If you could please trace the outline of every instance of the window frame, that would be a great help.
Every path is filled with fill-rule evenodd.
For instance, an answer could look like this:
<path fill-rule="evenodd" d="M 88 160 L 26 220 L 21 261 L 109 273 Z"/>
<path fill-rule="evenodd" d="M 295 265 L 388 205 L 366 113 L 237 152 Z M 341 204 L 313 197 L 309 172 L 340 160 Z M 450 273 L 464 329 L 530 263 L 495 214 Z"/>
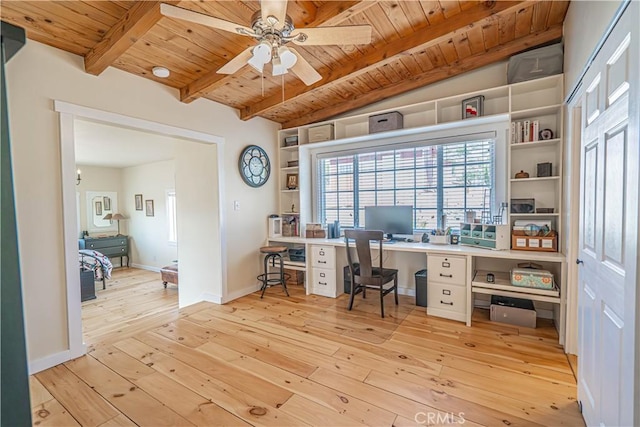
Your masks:
<path fill-rule="evenodd" d="M 508 138 L 510 123 L 507 116 L 499 115 L 469 120 L 469 124 L 457 122 L 430 126 L 422 128 L 406 129 L 389 132 L 384 135 L 369 135 L 311 144 L 304 144 L 299 147 L 301 159 L 309 159 L 303 163 L 309 166 L 300 172 L 308 176 L 310 198 L 300 196 L 309 207 L 308 212 L 303 212 L 302 221 L 319 223 L 324 220 L 320 216 L 320 203 L 319 166 L 318 159 L 374 151 L 456 143 L 490 139 L 495 140 L 494 155 L 494 179 L 492 195 L 492 211 L 497 213 L 501 202 L 508 201 Z"/>
<path fill-rule="evenodd" d="M 167 231 L 168 235 L 167 238 L 169 246 L 177 246 L 177 202 L 176 193 L 175 189 L 167 189 L 165 194 L 166 194 L 167 225 Z M 172 234 L 172 228 L 174 232 L 174 236 Z M 175 239 L 171 238 L 175 237 Z"/>

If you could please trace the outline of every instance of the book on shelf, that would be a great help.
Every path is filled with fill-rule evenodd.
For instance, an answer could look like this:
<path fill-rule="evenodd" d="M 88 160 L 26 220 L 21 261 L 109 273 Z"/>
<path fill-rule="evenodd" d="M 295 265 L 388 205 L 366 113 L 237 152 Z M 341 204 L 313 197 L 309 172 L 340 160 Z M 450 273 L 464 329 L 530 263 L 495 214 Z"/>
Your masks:
<path fill-rule="evenodd" d="M 539 140 L 540 124 L 538 120 L 525 120 L 523 121 L 512 122 L 511 127 L 511 139 L 512 143 L 519 144 L 517 143 L 535 142 Z"/>

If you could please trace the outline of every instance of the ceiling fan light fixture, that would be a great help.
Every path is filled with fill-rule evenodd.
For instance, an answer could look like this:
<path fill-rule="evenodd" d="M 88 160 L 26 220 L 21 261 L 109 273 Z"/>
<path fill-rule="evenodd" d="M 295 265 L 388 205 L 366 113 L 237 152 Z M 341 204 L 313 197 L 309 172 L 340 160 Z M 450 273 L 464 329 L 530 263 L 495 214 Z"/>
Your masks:
<path fill-rule="evenodd" d="M 262 41 L 252 50 L 253 56 L 246 62 L 251 66 L 259 72 L 262 73 L 265 64 L 271 60 L 271 44 L 267 41 Z"/>
<path fill-rule="evenodd" d="M 296 55 L 292 52 L 285 46 L 278 47 L 277 56 L 275 54 L 272 60 L 273 68 L 273 75 L 276 76 L 280 75 L 287 74 L 289 69 L 294 66 L 297 61 Z"/>

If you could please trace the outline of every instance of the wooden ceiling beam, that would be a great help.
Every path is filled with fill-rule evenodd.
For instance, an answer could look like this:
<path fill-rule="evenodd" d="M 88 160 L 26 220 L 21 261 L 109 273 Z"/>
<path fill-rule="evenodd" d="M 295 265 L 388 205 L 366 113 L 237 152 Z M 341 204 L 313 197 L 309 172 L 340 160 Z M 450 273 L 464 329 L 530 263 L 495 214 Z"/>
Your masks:
<path fill-rule="evenodd" d="M 316 10 L 315 18 L 307 27 L 316 27 L 322 25 L 335 25 L 345 21 L 355 14 L 359 13 L 371 6 L 375 5 L 375 1 L 369 0 L 363 1 L 351 1 L 343 2 L 329 1 Z M 188 85 L 180 89 L 180 97 L 182 102 L 189 103 L 197 99 L 218 88 L 230 83 L 234 77 L 240 77 L 251 70 L 245 67 L 232 75 L 217 74 L 217 69 L 210 71 Z"/>
<path fill-rule="evenodd" d="M 374 91 L 369 92 L 350 100 L 334 104 L 330 107 L 322 109 L 292 120 L 282 123 L 283 128 L 288 128 L 300 126 L 324 120 L 337 115 L 420 87 L 472 70 L 476 69 L 507 58 L 526 49 L 545 43 L 556 40 L 562 37 L 562 25 L 557 25 L 545 31 L 540 31 L 495 47 L 485 52 L 478 53 L 455 63 L 442 67 L 438 67 L 424 73 Z"/>
<path fill-rule="evenodd" d="M 376 49 L 357 60 L 351 62 L 346 66 L 332 70 L 317 83 L 311 86 L 306 86 L 302 83 L 286 86 L 284 102 L 303 96 L 307 92 L 335 82 L 343 81 L 365 73 L 397 59 L 397 55 L 412 53 L 447 40 L 457 33 L 463 31 L 478 22 L 500 13 L 509 13 L 522 6 L 523 1 L 497 1 L 490 8 L 481 3 L 453 17 L 413 33 L 409 36 L 395 40 L 378 49 Z M 241 110 L 241 120 L 247 120 L 260 115 L 274 108 L 283 102 L 282 95 L 278 93 Z"/>
<path fill-rule="evenodd" d="M 141 1 L 134 4 L 117 23 L 110 28 L 100 42 L 88 52 L 84 59 L 85 72 L 95 75 L 99 75 L 134 44 L 141 37 L 155 25 L 162 17 L 160 10 L 161 1 Z M 175 4 L 179 3 L 179 1 L 163 1 L 164 3 Z"/>

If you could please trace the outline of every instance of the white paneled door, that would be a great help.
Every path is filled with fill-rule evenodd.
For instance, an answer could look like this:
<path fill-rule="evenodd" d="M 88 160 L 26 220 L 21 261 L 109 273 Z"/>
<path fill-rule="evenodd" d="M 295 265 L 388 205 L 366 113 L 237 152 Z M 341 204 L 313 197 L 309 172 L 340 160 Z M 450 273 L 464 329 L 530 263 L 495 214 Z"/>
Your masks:
<path fill-rule="evenodd" d="M 638 15 L 638 2 L 632 2 L 591 66 L 583 81 L 585 87 L 582 124 L 580 249 L 579 268 L 579 350 L 578 396 L 587 425 L 618 426 L 631 426 L 638 422 L 638 357 L 639 349 L 637 316 L 638 308 L 638 194 L 640 161 L 638 111 L 639 94 Z"/>

